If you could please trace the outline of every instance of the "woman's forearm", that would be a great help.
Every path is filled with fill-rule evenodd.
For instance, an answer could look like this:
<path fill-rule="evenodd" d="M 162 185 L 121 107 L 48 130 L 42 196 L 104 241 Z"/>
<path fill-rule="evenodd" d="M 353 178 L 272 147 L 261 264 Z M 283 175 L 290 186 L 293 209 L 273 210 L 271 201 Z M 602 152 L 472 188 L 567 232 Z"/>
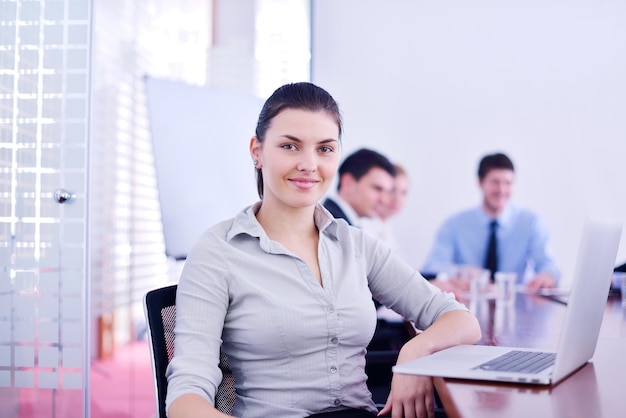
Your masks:
<path fill-rule="evenodd" d="M 406 343 L 401 350 L 397 362 L 400 363 L 430 354 L 455 345 L 464 344 L 473 344 L 480 340 L 481 336 L 480 326 L 476 318 L 470 313 L 466 311 L 451 311 L 442 315 L 429 327 L 424 331 Z"/>

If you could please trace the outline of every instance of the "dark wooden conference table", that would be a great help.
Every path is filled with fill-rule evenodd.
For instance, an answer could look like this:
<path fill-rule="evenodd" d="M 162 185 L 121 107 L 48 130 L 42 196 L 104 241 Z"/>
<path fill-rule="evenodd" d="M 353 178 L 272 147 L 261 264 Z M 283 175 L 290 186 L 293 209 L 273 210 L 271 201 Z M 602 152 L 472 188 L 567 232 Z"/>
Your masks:
<path fill-rule="evenodd" d="M 555 417 L 561 418 L 590 417 L 598 418 L 626 416 L 626 308 L 622 308 L 620 295 L 609 294 L 596 351 L 591 361 L 561 382 L 551 387 L 538 387 L 507 383 L 484 383 L 466 380 L 434 378 L 434 383 L 449 418 L 530 417 L 544 418 Z M 562 302 L 542 296 L 518 293 L 514 305 L 500 307 L 495 300 L 484 300 L 476 302 L 465 301 L 480 322 L 483 334 L 481 343 L 489 345 L 516 346 L 556 350 L 566 306 Z"/>

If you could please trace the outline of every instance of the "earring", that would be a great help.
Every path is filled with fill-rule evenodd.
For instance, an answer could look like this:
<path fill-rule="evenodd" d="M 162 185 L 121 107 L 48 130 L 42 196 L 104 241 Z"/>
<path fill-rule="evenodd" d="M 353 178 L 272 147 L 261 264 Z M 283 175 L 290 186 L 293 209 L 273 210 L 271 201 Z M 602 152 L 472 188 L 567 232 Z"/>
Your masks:
<path fill-rule="evenodd" d="M 253 163 L 255 167 L 258 165 L 258 160 L 253 160 Z"/>

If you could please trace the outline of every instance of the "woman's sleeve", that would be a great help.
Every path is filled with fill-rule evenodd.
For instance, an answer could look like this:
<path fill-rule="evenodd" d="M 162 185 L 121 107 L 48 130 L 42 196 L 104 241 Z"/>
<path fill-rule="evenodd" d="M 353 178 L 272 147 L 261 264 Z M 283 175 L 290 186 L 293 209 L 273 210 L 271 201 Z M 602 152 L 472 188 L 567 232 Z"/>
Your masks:
<path fill-rule="evenodd" d="M 178 286 L 176 304 L 176 317 L 174 351 L 174 356 L 167 369 L 168 387 L 166 402 L 167 409 L 178 396 L 194 393 L 201 396 L 214 405 L 215 394 L 222 378 L 222 374 L 218 366 L 222 332 L 229 299 L 227 281 L 227 270 L 218 254 L 216 243 L 212 242 L 211 235 L 205 234 L 192 250 L 185 262 Z"/>
<path fill-rule="evenodd" d="M 465 306 L 457 301 L 452 293 L 445 293 L 430 283 L 416 270 L 388 248 L 372 239 L 363 236 L 363 244 L 365 259 L 369 261 L 368 272 L 368 281 L 373 297 L 381 303 L 401 315 L 406 319 L 413 321 L 418 329 L 424 329 L 431 325 L 441 314 L 453 310 L 468 310 Z"/>

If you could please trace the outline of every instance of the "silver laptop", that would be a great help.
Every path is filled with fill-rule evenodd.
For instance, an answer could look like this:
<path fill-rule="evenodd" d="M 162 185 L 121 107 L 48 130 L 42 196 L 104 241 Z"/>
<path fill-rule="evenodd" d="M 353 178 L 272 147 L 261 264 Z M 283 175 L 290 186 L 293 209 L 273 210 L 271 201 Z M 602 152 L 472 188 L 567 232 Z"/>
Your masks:
<path fill-rule="evenodd" d="M 415 360 L 394 366 L 392 371 L 399 373 L 488 381 L 499 381 L 546 385 L 555 384 L 587 363 L 594 354 L 607 298 L 621 234 L 622 226 L 616 222 L 586 221 L 584 228 L 579 253 L 566 309 L 567 309 L 556 352 L 535 349 L 497 346 L 465 345 L 454 346 Z"/>

